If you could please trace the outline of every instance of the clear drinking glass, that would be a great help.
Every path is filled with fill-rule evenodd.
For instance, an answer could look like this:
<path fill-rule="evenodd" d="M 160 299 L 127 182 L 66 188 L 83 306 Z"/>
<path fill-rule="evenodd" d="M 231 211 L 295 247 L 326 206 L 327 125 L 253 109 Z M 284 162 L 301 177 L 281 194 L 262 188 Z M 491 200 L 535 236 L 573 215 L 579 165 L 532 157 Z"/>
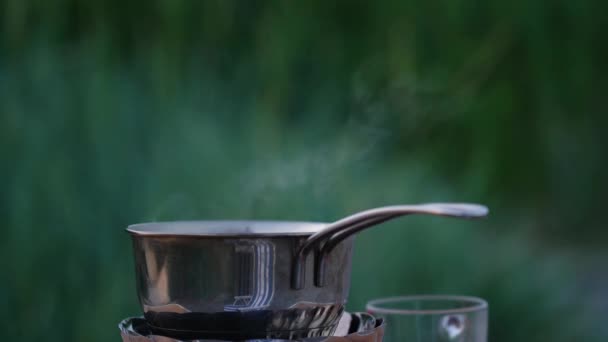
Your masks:
<path fill-rule="evenodd" d="M 376 299 L 367 303 L 366 310 L 374 316 L 384 318 L 386 323 L 384 342 L 441 342 L 445 341 L 456 342 L 487 342 L 488 304 L 483 299 L 465 296 L 439 295 L 418 295 Z"/>

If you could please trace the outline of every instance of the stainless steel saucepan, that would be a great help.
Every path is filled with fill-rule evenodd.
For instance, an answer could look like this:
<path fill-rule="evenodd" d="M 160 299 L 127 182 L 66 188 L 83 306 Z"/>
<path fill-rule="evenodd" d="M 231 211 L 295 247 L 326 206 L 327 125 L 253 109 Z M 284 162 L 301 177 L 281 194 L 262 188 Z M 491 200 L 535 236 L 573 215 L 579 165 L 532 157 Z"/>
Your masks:
<path fill-rule="evenodd" d="M 487 207 L 474 204 L 435 203 L 431 204 L 389 206 L 364 211 L 330 223 L 262 221 L 195 221 L 147 223 L 131 225 L 127 230 L 132 235 L 135 258 L 137 292 L 150 328 L 166 335 L 195 333 L 202 338 L 237 339 L 329 336 L 334 330 L 344 308 L 349 293 L 353 234 L 383 222 L 403 215 L 422 214 L 464 218 L 477 218 L 487 215 Z"/>

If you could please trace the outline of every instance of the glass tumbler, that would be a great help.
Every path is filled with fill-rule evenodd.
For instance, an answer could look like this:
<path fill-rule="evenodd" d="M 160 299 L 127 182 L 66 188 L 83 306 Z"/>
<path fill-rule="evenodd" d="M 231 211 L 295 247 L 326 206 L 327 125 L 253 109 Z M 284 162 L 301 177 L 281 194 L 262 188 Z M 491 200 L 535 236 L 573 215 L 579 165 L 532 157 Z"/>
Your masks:
<path fill-rule="evenodd" d="M 440 295 L 419 295 L 385 298 L 372 300 L 367 303 L 366 310 L 374 316 L 384 318 L 386 325 L 384 337 L 384 342 L 487 342 L 488 314 L 488 305 L 486 301 L 479 298 L 464 296 Z"/>

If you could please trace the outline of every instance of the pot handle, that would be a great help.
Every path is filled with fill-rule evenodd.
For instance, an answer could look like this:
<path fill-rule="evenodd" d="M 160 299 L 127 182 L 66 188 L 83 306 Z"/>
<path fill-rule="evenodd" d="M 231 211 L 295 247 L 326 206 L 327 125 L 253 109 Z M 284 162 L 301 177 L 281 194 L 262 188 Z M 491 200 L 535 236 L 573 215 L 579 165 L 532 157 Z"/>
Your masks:
<path fill-rule="evenodd" d="M 431 203 L 415 205 L 399 205 L 376 208 L 353 214 L 330 224 L 322 230 L 310 236 L 298 249 L 293 260 L 292 275 L 292 288 L 297 289 L 304 288 L 305 270 L 307 257 L 314 248 L 318 251 L 315 266 L 315 285 L 321 287 L 325 282 L 325 265 L 328 253 L 339 243 L 353 234 L 370 227 L 400 216 L 415 214 L 422 214 L 462 218 L 478 218 L 486 216 L 488 212 L 487 207 L 478 204 L 456 203 Z"/>

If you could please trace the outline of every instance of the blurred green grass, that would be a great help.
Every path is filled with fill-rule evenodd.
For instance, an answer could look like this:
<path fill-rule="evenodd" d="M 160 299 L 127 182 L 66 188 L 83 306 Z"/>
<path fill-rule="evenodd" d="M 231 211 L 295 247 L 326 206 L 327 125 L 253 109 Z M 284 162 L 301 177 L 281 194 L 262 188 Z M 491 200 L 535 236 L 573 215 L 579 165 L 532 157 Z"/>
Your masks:
<path fill-rule="evenodd" d="M 490 341 L 604 341 L 608 335 L 602 319 L 607 312 L 603 210 L 606 112 L 604 102 L 607 78 L 606 5 L 603 1 L 472 2 L 464 1 L 297 2 L 169 1 L 11 1 L 1 1 L 0 72 L 0 177 L 5 185 L 0 200 L 0 217 L 4 217 L 0 254 L 8 271 L 0 283 L 2 339 L 66 341 L 119 339 L 116 324 L 125 316 L 138 314 L 129 237 L 122 230 L 129 223 L 154 220 L 234 218 L 330 221 L 357 210 L 386 204 L 431 201 L 471 201 L 487 203 L 493 211 L 489 219 L 473 223 L 410 217 L 364 233 L 358 238 L 349 310 L 361 310 L 371 297 L 413 293 L 460 293 L 482 296 L 491 302 Z"/>

